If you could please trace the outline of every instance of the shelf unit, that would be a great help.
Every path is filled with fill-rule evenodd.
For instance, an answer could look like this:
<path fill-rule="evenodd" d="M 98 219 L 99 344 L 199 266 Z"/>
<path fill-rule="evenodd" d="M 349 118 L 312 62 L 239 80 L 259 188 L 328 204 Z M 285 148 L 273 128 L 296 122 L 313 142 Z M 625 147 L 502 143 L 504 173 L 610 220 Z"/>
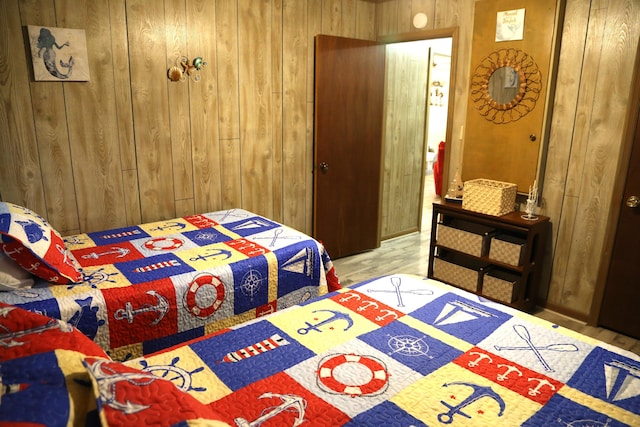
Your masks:
<path fill-rule="evenodd" d="M 540 281 L 546 241 L 550 227 L 549 217 L 538 215 L 536 220 L 523 219 L 524 212 L 514 212 L 501 216 L 488 215 L 463 209 L 460 203 L 445 201 L 433 203 L 433 211 L 428 270 L 427 276 L 473 292 L 482 296 L 525 311 L 531 312 L 535 308 Z M 461 234 L 465 234 L 462 225 L 487 228 L 492 231 L 482 238 L 485 245 L 481 254 L 471 254 L 462 249 L 454 249 L 449 242 L 447 246 L 438 242 L 438 226 L 441 232 L 460 229 Z M 456 283 L 455 276 L 442 278 L 442 274 L 434 275 L 434 263 L 443 263 L 451 268 L 477 271 L 477 283 L 474 290 L 460 283 Z M 499 245 L 498 239 L 510 239 L 521 242 L 519 261 L 514 264 L 498 260 L 495 253 L 490 255 L 491 245 Z M 496 276 L 501 279 L 497 282 L 511 283 L 513 287 L 505 290 L 510 293 L 509 298 L 499 298 L 489 292 L 489 284 L 495 289 Z"/>

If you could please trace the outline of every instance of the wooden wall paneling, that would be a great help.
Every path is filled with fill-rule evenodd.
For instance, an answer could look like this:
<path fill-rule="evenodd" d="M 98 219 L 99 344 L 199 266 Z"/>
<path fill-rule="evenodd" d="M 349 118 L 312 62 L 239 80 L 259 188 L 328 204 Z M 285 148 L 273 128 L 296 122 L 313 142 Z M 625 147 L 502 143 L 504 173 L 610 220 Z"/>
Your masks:
<path fill-rule="evenodd" d="M 582 62 L 581 76 L 573 130 L 573 137 L 570 143 L 571 149 L 571 157 L 567 166 L 563 192 L 563 199 L 560 224 L 565 226 L 558 229 L 558 244 L 555 248 L 554 257 L 553 273 L 551 279 L 548 303 L 560 306 L 570 307 L 577 312 L 581 311 L 578 301 L 580 291 L 576 287 L 576 280 L 571 277 L 576 267 L 581 268 L 575 263 L 586 262 L 590 249 L 580 241 L 576 221 L 585 215 L 583 211 L 587 206 L 579 208 L 579 196 L 581 183 L 584 178 L 583 174 L 585 161 L 584 156 L 586 152 L 589 139 L 589 128 L 592 119 L 591 115 L 594 107 L 597 76 L 599 72 L 597 65 L 600 61 L 603 34 L 606 17 L 606 10 L 592 7 L 589 11 L 589 17 L 586 23 L 586 37 Z M 578 260 L 571 260 L 574 251 L 580 253 Z M 589 232 L 589 237 L 593 238 L 592 232 L 584 229 L 580 232 Z M 558 257 L 564 253 L 566 257 Z"/>
<path fill-rule="evenodd" d="M 271 113 L 273 106 L 272 98 L 271 59 L 271 40 L 269 36 L 271 29 L 271 2 L 239 2 L 239 15 L 244 18 L 239 20 L 240 103 L 242 158 L 242 204 L 246 209 L 270 217 L 273 211 L 273 175 L 272 166 L 273 158 Z"/>
<path fill-rule="evenodd" d="M 176 208 L 180 205 L 180 210 L 189 214 L 194 214 L 193 166 L 192 158 L 189 99 L 190 83 L 184 81 L 172 82 L 167 77 L 165 81 L 167 86 L 169 111 L 170 135 L 174 193 Z M 188 50 L 187 39 L 188 31 L 185 0 L 165 0 L 165 11 L 166 69 L 178 65 L 182 57 L 187 57 L 190 62 L 199 54 Z"/>
<path fill-rule="evenodd" d="M 126 212 L 118 138 L 116 106 L 112 60 L 110 32 L 109 8 L 108 3 L 88 1 L 59 0 L 56 4 L 57 22 L 60 27 L 85 29 L 91 80 L 87 82 L 73 82 L 63 83 L 69 140 L 73 162 L 73 170 L 80 227 L 83 231 L 94 231 L 118 226 L 126 221 Z M 110 214 L 104 215 L 105 209 Z"/>
<path fill-rule="evenodd" d="M 397 30 L 398 0 L 390 0 L 376 4 L 376 15 L 377 35 L 378 37 L 402 32 Z"/>
<path fill-rule="evenodd" d="M 109 6 L 111 45 L 115 97 L 118 135 L 118 139 L 120 150 L 120 161 L 122 170 L 124 195 L 126 215 L 126 225 L 132 225 L 141 223 L 141 215 L 135 141 L 134 135 L 129 62 L 129 48 L 127 36 L 127 20 L 124 2 L 110 1 Z"/>
<path fill-rule="evenodd" d="M 581 75 L 587 34 L 586 29 L 589 21 L 590 3 L 579 0 L 568 0 L 566 4 L 565 17 L 562 33 L 562 44 L 557 75 L 557 89 L 555 93 L 549 140 L 547 151 L 542 199 L 542 212 L 549 217 L 559 219 L 551 222 L 552 232 L 549 241 L 546 257 L 551 262 L 553 252 L 558 262 L 553 262 L 554 278 L 550 279 L 552 263 L 547 261 L 543 275 L 547 279 L 541 281 L 541 288 L 538 297 L 542 300 L 557 304 L 561 301 L 562 287 L 567 267 L 565 262 L 568 258 L 572 240 L 570 236 L 571 228 L 561 228 L 561 222 L 569 219 L 573 222 L 574 216 L 569 216 L 569 212 L 575 213 L 576 200 L 569 200 L 565 195 L 567 173 L 571 156 L 574 128 L 565 123 L 574 123 L 576 119 L 581 80 L 576 77 Z M 565 235 L 561 239 L 559 233 L 561 229 Z M 554 282 L 551 287 L 550 280 Z M 567 205 L 565 210 L 565 200 Z"/>
<path fill-rule="evenodd" d="M 307 133 L 307 111 L 308 105 L 306 97 L 308 76 L 307 71 L 308 50 L 307 29 L 307 6 L 305 2 L 289 1 L 285 3 L 283 17 L 282 60 L 283 120 L 282 159 L 283 179 L 282 191 L 288 202 L 285 206 L 283 220 L 286 224 L 300 230 L 305 230 L 307 210 L 306 206 L 307 194 L 306 179 L 311 170 L 312 165 L 307 155 L 309 151 Z"/>
<path fill-rule="evenodd" d="M 149 2 L 142 0 L 127 0 L 126 5 L 130 54 L 130 66 L 132 85 L 132 97 L 141 205 L 142 222 L 150 222 L 175 217 L 175 199 L 173 190 L 170 122 L 167 86 L 167 68 L 164 6 L 163 2 Z"/>
<path fill-rule="evenodd" d="M 452 119 L 448 126 L 451 126 L 451 141 L 446 141 L 445 156 L 445 167 L 443 175 L 443 189 L 446 189 L 461 165 L 462 159 L 462 143 L 465 131 L 464 127 L 466 120 L 466 102 L 468 98 L 470 82 L 471 51 L 473 28 L 473 21 L 475 6 L 475 0 L 459 0 L 455 1 L 443 0 L 436 0 L 436 7 L 434 24 L 436 28 L 446 28 L 457 27 L 457 36 L 452 47 L 458 53 L 451 58 L 452 73 L 454 73 L 455 83 L 449 105 L 450 115 Z"/>
<path fill-rule="evenodd" d="M 576 310 L 586 317 L 589 312 L 604 245 L 606 227 L 610 208 L 607 203 L 612 199 L 615 176 L 612 171 L 616 170 L 619 156 L 631 89 L 631 79 L 619 79 L 612 76 L 632 76 L 634 68 L 640 30 L 637 18 L 640 14 L 640 4 L 632 0 L 609 1 L 607 8 L 592 10 L 592 20 L 604 20 L 604 27 L 596 33 L 601 35 L 601 46 L 610 47 L 601 49 L 598 62 L 595 66 L 600 70 L 595 81 L 594 102 L 588 127 L 589 131 L 586 147 L 577 159 L 582 161 L 579 192 L 579 202 L 574 231 L 585 242 L 578 248 L 572 248 L 569 260 L 569 273 L 565 279 L 562 305 Z M 574 173 L 570 166 L 569 174 Z"/>
<path fill-rule="evenodd" d="M 35 82 L 31 82 L 31 102 L 37 140 L 38 154 L 40 161 L 39 167 L 43 178 L 42 182 L 46 204 L 46 210 L 38 212 L 47 218 L 61 234 L 69 234 L 79 229 L 78 215 L 76 207 L 76 193 L 68 190 L 74 189 L 74 184 L 66 116 L 63 83 L 53 82 Z M 55 11 L 52 0 L 40 0 L 22 4 L 21 11 L 21 21 L 30 25 L 37 25 L 57 27 Z M 24 41 L 29 47 L 29 39 Z M 59 40 L 59 45 L 65 42 Z M 30 63 L 32 58 L 26 58 Z M 24 42 L 19 44 L 24 47 Z"/>
<path fill-rule="evenodd" d="M 192 148 L 194 170 L 193 174 L 194 184 L 195 208 L 196 213 L 201 213 L 240 206 L 222 206 L 222 199 L 221 178 L 223 171 L 219 125 L 219 109 L 224 100 L 219 99 L 219 84 L 216 64 L 217 52 L 217 43 L 216 32 L 205 30 L 218 22 L 214 1 L 187 0 L 187 19 L 189 55 L 193 57 L 200 56 L 209 63 L 200 72 L 201 79 L 197 82 L 189 82 L 189 90 Z"/>
<path fill-rule="evenodd" d="M 321 17 L 322 17 L 321 24 L 321 30 L 322 34 L 340 36 L 342 35 L 342 16 L 341 12 L 342 4 L 342 0 L 322 0 L 321 3 L 322 8 Z"/>
<path fill-rule="evenodd" d="M 376 5 L 368 1 L 358 0 L 356 4 L 356 32 L 354 36 L 355 38 L 371 40 L 375 40 L 376 38 L 375 24 L 376 20 Z"/>
<path fill-rule="evenodd" d="M 412 11 L 412 0 L 398 0 L 397 17 L 396 28 L 396 32 L 403 33 L 411 32 L 414 28 L 412 24 L 413 16 L 411 13 Z"/>
<path fill-rule="evenodd" d="M 0 169 L 0 200 L 13 202 L 27 207 L 43 215 L 47 214 L 38 147 L 30 96 L 30 79 L 32 74 L 26 53 L 25 43 L 28 43 L 28 37 L 22 27 L 18 2 L 2 1 L 0 5 L 0 148 L 3 160 Z"/>
<path fill-rule="evenodd" d="M 284 206 L 283 183 L 289 179 L 288 172 L 283 166 L 283 56 L 285 48 L 283 34 L 283 7 L 282 0 L 271 0 L 271 63 L 272 107 L 271 111 L 272 131 L 271 141 L 272 149 L 272 172 L 273 182 L 272 219 L 283 223 L 284 215 L 289 205 Z M 297 200 L 290 200 L 295 204 Z"/>
<path fill-rule="evenodd" d="M 341 29 L 340 33 L 343 37 L 356 38 L 357 30 L 356 0 L 342 0 L 340 11 L 341 17 L 340 15 Z"/>
<path fill-rule="evenodd" d="M 216 0 L 215 22 L 217 54 L 216 58 L 211 58 L 212 66 L 216 66 L 218 86 L 218 96 L 220 151 L 221 206 L 228 208 L 241 206 L 242 197 L 241 172 L 239 91 L 238 32 L 238 9 L 237 0 Z"/>

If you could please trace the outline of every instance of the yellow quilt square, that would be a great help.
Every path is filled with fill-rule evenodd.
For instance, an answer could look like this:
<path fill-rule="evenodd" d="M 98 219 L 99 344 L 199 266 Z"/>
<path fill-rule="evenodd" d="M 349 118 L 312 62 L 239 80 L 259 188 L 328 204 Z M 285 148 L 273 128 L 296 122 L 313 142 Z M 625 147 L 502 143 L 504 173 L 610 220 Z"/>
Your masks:
<path fill-rule="evenodd" d="M 515 393 L 484 378 L 478 376 L 454 364 L 448 364 L 404 389 L 390 400 L 415 417 L 423 421 L 428 425 L 452 424 L 458 426 L 516 426 L 530 418 L 541 406 Z"/>
<path fill-rule="evenodd" d="M 356 313 L 340 305 L 329 299 L 324 299 L 311 305 L 301 306 L 291 310 L 286 310 L 269 317 L 269 321 L 290 335 L 308 348 L 319 354 L 337 345 L 378 328 L 376 324 Z"/>
<path fill-rule="evenodd" d="M 222 265 L 230 264 L 247 258 L 245 255 L 231 248 L 227 245 L 223 243 L 214 243 L 214 244 L 182 250 L 174 254 L 197 271 L 202 271 Z"/>
<path fill-rule="evenodd" d="M 231 393 L 231 391 L 189 346 L 180 346 L 169 352 L 152 355 L 126 362 L 125 365 L 151 373 L 161 378 L 168 379 L 179 389 L 190 394 L 202 403 L 207 404 L 217 400 Z"/>

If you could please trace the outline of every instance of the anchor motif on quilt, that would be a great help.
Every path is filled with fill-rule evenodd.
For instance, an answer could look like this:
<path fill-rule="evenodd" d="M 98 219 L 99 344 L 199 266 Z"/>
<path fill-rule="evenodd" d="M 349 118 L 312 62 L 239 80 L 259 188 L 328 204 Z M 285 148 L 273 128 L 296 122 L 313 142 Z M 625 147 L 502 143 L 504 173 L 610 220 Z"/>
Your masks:
<path fill-rule="evenodd" d="M 150 290 L 145 293 L 156 298 L 157 302 L 157 305 L 145 304 L 137 309 L 133 309 L 133 306 L 130 301 L 126 301 L 124 309 L 120 308 L 115 311 L 114 316 L 116 320 L 127 320 L 129 324 L 133 323 L 134 318 L 139 314 L 149 312 L 155 312 L 159 315 L 152 321 L 150 325 L 156 325 L 161 321 L 169 310 L 170 306 L 167 299 L 153 290 Z"/>
<path fill-rule="evenodd" d="M 351 299 L 355 299 L 359 301 L 361 298 L 358 294 L 351 292 L 347 292 L 343 294 L 343 295 L 339 300 L 339 302 L 347 302 L 351 300 Z"/>
<path fill-rule="evenodd" d="M 382 292 L 387 293 L 391 292 L 396 294 L 398 303 L 397 307 L 405 307 L 402 297 L 403 293 L 407 294 L 420 295 L 431 295 L 434 293 L 430 290 L 424 289 L 417 289 L 400 291 L 400 287 L 402 283 L 400 277 L 391 277 L 390 280 L 395 290 L 383 290 L 371 289 L 367 292 Z"/>
<path fill-rule="evenodd" d="M 385 309 L 383 309 L 379 311 L 385 314 L 377 316 L 376 316 L 375 320 L 379 322 L 382 321 L 386 320 L 387 317 L 393 316 L 394 320 L 398 318 L 398 314 L 394 311 Z"/>
<path fill-rule="evenodd" d="M 455 415 L 461 415 L 464 417 L 471 419 L 472 417 L 465 413 L 463 409 L 475 402 L 485 397 L 492 399 L 498 403 L 500 410 L 497 416 L 501 416 L 504 412 L 506 405 L 501 396 L 494 391 L 488 386 L 481 386 L 476 384 L 461 382 L 454 382 L 443 384 L 443 387 L 447 387 L 453 385 L 464 385 L 472 388 L 473 390 L 472 394 L 470 395 L 457 405 L 451 405 L 443 401 L 440 402 L 450 409 L 446 412 L 438 414 L 438 420 L 444 424 L 452 424 Z"/>
<path fill-rule="evenodd" d="M 0 346 L 8 348 L 11 347 L 20 346 L 25 343 L 17 340 L 17 339 L 25 337 L 32 334 L 37 334 L 49 330 L 59 329 L 61 331 L 66 333 L 71 332 L 73 329 L 71 325 L 53 319 L 44 325 L 38 326 L 32 328 L 19 331 L 12 331 L 4 325 L 0 325 L 0 328 L 7 332 L 0 335 Z M 6 317 L 5 310 L 1 314 Z"/>
<path fill-rule="evenodd" d="M 332 313 L 332 316 L 315 324 L 312 324 L 306 321 L 307 328 L 300 328 L 297 332 L 302 335 L 306 335 L 309 331 L 323 332 L 319 327 L 341 320 L 347 321 L 347 325 L 344 330 L 345 331 L 349 330 L 353 324 L 353 321 L 349 315 L 345 313 L 332 310 L 316 310 L 312 313 L 325 312 Z M 333 330 L 333 327 L 329 328 Z"/>
<path fill-rule="evenodd" d="M 115 258 L 122 258 L 129 254 L 130 250 L 126 248 L 118 247 L 111 247 L 109 251 L 101 252 L 100 253 L 92 252 L 88 254 L 82 255 L 82 259 L 97 259 L 100 257 L 107 255 L 116 255 Z"/>
<path fill-rule="evenodd" d="M 368 300 L 366 301 L 364 301 L 357 309 L 358 312 L 362 312 L 365 311 L 371 307 L 373 307 L 375 309 L 379 309 L 379 304 L 374 301 Z"/>
<path fill-rule="evenodd" d="M 523 373 L 516 367 L 511 365 L 501 364 L 497 364 L 497 367 L 500 368 L 506 367 L 507 368 L 502 374 L 498 374 L 496 378 L 499 381 L 503 381 L 507 379 L 508 379 L 509 375 L 513 372 L 517 373 L 518 377 L 522 377 Z"/>
<path fill-rule="evenodd" d="M 181 230 L 185 228 L 186 224 L 174 221 L 169 221 L 171 222 L 166 222 L 164 226 L 158 226 L 154 228 L 150 229 L 150 231 L 162 231 L 172 229 L 176 229 Z"/>
<path fill-rule="evenodd" d="M 206 255 L 199 255 L 195 257 L 190 258 L 190 261 L 194 261 L 205 260 L 209 258 L 215 258 L 219 256 L 223 256 L 223 260 L 230 258 L 232 256 L 232 252 L 227 250 L 216 248 L 214 249 L 207 249 L 208 254 Z"/>
<path fill-rule="evenodd" d="M 291 394 L 279 394 L 267 392 L 258 397 L 261 398 L 259 399 L 276 397 L 281 399 L 282 404 L 274 407 L 269 411 L 265 413 L 251 422 L 240 417 L 239 417 L 234 420 L 238 427 L 257 427 L 266 421 L 274 417 L 283 412 L 289 412 L 294 411 L 298 414 L 295 419 L 292 427 L 300 426 L 305 421 L 304 417 L 306 408 L 306 400 L 299 396 Z"/>
<path fill-rule="evenodd" d="M 528 395 L 532 396 L 536 396 L 541 393 L 541 389 L 545 386 L 549 386 L 553 392 L 554 391 L 556 390 L 555 386 L 547 380 L 542 378 L 528 378 L 528 381 L 537 381 L 538 385 L 534 388 L 530 388 L 528 392 Z"/>
<path fill-rule="evenodd" d="M 483 353 L 477 352 L 471 352 L 468 354 L 472 355 L 476 355 L 479 357 L 478 358 L 472 361 L 468 362 L 468 366 L 470 367 L 474 367 L 478 366 L 481 361 L 485 359 L 486 359 L 490 362 L 487 363 L 493 363 L 493 362 L 492 358 L 488 355 Z"/>
<path fill-rule="evenodd" d="M 105 363 L 110 363 L 106 360 L 98 360 L 89 368 L 96 380 L 100 393 L 100 398 L 105 406 L 107 405 L 126 414 L 133 414 L 149 408 L 151 405 L 138 404 L 130 401 L 122 402 L 117 399 L 116 388 L 118 383 L 125 381 L 132 384 L 139 385 L 147 385 L 158 379 L 154 374 L 146 373 L 119 373 L 109 369 L 110 372 L 104 372 L 107 370 L 102 368 Z"/>

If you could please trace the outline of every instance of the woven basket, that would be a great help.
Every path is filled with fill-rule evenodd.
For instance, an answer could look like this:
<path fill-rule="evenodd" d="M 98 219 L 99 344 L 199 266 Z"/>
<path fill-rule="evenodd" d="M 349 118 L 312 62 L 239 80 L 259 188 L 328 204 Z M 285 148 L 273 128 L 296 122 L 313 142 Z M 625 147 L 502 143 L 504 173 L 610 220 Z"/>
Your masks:
<path fill-rule="evenodd" d="M 462 207 L 468 210 L 496 216 L 501 216 L 514 211 L 517 188 L 516 184 L 485 179 L 476 179 L 474 180 L 466 181 L 464 185 Z"/>

